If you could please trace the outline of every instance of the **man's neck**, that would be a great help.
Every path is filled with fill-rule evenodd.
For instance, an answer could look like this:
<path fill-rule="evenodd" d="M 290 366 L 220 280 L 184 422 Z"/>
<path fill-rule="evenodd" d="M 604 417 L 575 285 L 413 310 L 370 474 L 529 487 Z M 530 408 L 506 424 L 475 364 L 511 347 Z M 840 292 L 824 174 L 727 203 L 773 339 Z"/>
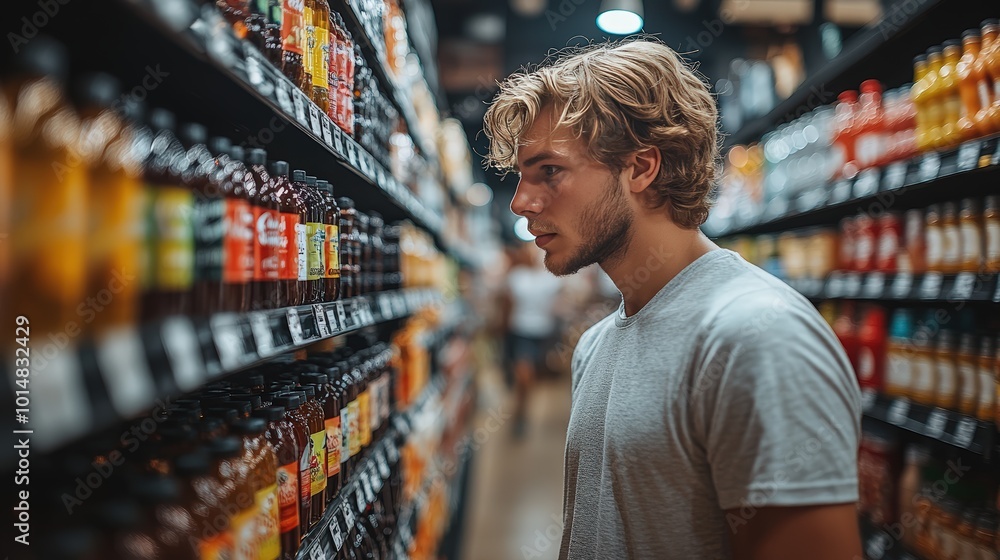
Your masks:
<path fill-rule="evenodd" d="M 687 266 L 703 255 L 719 247 L 698 230 L 682 229 L 670 222 L 657 221 L 645 224 L 633 223 L 633 235 L 625 254 L 611 263 L 602 263 L 601 267 L 609 276 L 623 295 L 626 316 L 631 316 L 644 307 L 664 286 Z"/>

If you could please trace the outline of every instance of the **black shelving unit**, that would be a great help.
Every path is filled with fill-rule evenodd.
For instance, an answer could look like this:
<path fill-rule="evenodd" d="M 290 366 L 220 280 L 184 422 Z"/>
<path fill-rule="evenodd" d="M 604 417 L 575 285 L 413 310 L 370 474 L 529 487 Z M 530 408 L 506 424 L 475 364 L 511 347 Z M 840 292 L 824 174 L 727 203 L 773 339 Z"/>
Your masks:
<path fill-rule="evenodd" d="M 902 398 L 896 398 L 864 392 L 862 401 L 864 416 L 892 425 L 912 433 L 944 443 L 981 456 L 988 461 L 992 453 L 996 430 L 992 422 L 981 421 L 974 417 L 936 407 L 930 407 Z"/>
<path fill-rule="evenodd" d="M 239 314 L 225 313 L 202 318 L 181 316 L 171 317 L 161 322 L 108 335 L 98 343 L 90 342 L 61 350 L 44 364 L 32 377 L 32 400 L 45 405 L 45 411 L 30 418 L 35 448 L 42 452 L 54 450 L 67 443 L 169 403 L 170 397 L 192 391 L 209 382 L 319 341 L 408 316 L 418 310 L 441 302 L 440 294 L 431 289 L 414 289 L 373 294 L 334 302 Z"/>
<path fill-rule="evenodd" d="M 967 272 L 949 275 L 934 272 L 922 274 L 870 272 L 866 273 L 837 271 L 822 279 L 802 278 L 785 280 L 791 287 L 813 300 L 844 299 L 938 303 L 970 302 L 989 303 L 1000 303 L 1000 280 L 997 273 L 979 273 Z"/>
<path fill-rule="evenodd" d="M 725 139 L 725 147 L 757 141 L 767 132 L 819 106 L 833 103 L 839 93 L 845 90 L 856 90 L 862 81 L 872 78 L 878 79 L 889 89 L 912 81 L 912 58 L 932 46 L 949 39 L 958 38 L 964 30 L 978 25 L 983 18 L 996 17 L 995 5 L 977 0 L 925 0 L 913 2 L 898 2 L 886 9 L 882 18 L 859 31 L 845 46 L 839 55 L 811 74 L 788 98 L 780 102 L 764 116 L 751 120 Z"/>
<path fill-rule="evenodd" d="M 934 203 L 996 193 L 996 185 L 1000 177 L 1000 137 L 994 137 L 966 142 L 956 149 L 940 152 L 930 152 L 912 159 L 864 171 L 854 178 L 837 181 L 818 189 L 813 189 L 787 204 L 772 204 L 752 222 L 738 224 L 719 232 L 709 232 L 715 237 L 770 233 L 823 224 L 835 225 L 841 218 L 859 213 L 880 214 L 886 211 L 925 207 Z"/>

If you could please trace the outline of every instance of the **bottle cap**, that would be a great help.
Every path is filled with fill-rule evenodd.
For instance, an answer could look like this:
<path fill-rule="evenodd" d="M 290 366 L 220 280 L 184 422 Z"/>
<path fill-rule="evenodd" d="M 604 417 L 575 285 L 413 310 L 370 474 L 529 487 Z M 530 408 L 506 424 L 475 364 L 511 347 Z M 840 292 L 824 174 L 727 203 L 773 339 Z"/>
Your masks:
<path fill-rule="evenodd" d="M 212 137 L 209 142 L 208 146 L 211 153 L 217 157 L 228 153 L 232 145 L 229 139 L 224 137 Z"/>
<path fill-rule="evenodd" d="M 271 173 L 276 176 L 283 177 L 287 177 L 289 172 L 289 166 L 287 162 L 279 160 L 280 161 L 274 161 L 271 166 Z"/>
<path fill-rule="evenodd" d="M 207 140 L 207 129 L 203 126 L 197 123 L 183 123 L 178 130 L 178 134 L 182 142 L 189 148 L 200 144 L 204 144 Z"/>
<path fill-rule="evenodd" d="M 253 417 L 246 419 L 242 419 L 233 424 L 233 429 L 235 433 L 250 435 L 257 435 L 263 433 L 267 427 L 267 421 L 262 418 Z"/>
<path fill-rule="evenodd" d="M 263 149 L 258 148 L 254 148 L 249 151 L 248 159 L 248 163 L 255 165 L 266 165 L 267 152 Z"/>
<path fill-rule="evenodd" d="M 971 29 L 968 29 L 963 32 L 961 36 L 963 40 L 970 38 L 980 39 L 980 30 L 975 28 Z"/>
<path fill-rule="evenodd" d="M 279 421 L 284 417 L 285 412 L 285 408 L 281 406 L 271 406 L 254 411 L 253 416 L 257 418 L 262 418 L 270 422 Z"/>
<path fill-rule="evenodd" d="M 301 405 L 303 397 L 293 393 L 287 394 L 277 397 L 272 401 L 277 405 L 283 407 L 287 410 L 297 410 Z"/>
<path fill-rule="evenodd" d="M 316 187 L 318 182 L 317 177 L 307 175 L 305 178 L 305 182 L 307 186 L 314 187 Z"/>
<path fill-rule="evenodd" d="M 338 206 L 342 209 L 353 209 L 355 206 L 354 200 L 350 198 L 346 197 L 337 198 L 337 202 Z"/>
<path fill-rule="evenodd" d="M 65 82 L 68 69 L 66 47 L 61 43 L 46 35 L 38 35 L 31 39 L 14 59 L 15 64 L 22 73 L 33 76 L 48 76 L 60 82 Z"/>
<path fill-rule="evenodd" d="M 211 466 L 210 457 L 205 449 L 199 449 L 192 452 L 177 457 L 173 462 L 175 471 L 182 476 L 194 476 L 206 474 L 209 470 Z"/>
<path fill-rule="evenodd" d="M 227 425 L 231 425 L 240 419 L 240 414 L 237 409 L 230 407 L 214 407 L 212 408 L 208 408 L 204 410 L 204 415 L 208 418 L 215 418 L 223 420 Z"/>
<path fill-rule="evenodd" d="M 237 161 L 245 161 L 246 157 L 245 151 L 243 147 L 238 145 L 232 145 L 228 151 L 230 158 Z"/>
<path fill-rule="evenodd" d="M 84 104 L 89 104 L 101 107 L 109 107 L 119 98 L 121 89 L 119 81 L 111 75 L 104 73 L 93 73 L 85 76 L 78 83 L 77 91 L 80 101 Z"/>
<path fill-rule="evenodd" d="M 225 436 L 214 440 L 208 443 L 206 447 L 211 455 L 216 458 L 232 458 L 238 456 L 243 450 L 243 445 L 241 439 L 231 436 Z"/>

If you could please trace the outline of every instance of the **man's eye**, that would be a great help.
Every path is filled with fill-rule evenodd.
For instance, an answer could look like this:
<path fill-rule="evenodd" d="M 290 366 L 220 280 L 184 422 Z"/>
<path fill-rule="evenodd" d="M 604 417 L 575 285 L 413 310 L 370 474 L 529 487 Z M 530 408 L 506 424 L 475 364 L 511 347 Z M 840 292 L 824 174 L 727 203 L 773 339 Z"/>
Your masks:
<path fill-rule="evenodd" d="M 552 176 L 558 172 L 558 168 L 555 166 L 542 166 L 541 170 L 546 177 Z"/>

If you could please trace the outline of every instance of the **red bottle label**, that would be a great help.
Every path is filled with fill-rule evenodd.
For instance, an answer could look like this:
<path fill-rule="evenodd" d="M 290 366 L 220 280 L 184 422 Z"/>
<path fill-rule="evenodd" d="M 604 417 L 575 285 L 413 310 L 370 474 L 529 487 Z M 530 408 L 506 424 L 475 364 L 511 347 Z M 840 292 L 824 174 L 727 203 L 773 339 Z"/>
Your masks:
<path fill-rule="evenodd" d="M 254 214 L 254 270 L 253 279 L 257 281 L 274 280 L 279 279 L 277 250 L 280 243 L 280 215 L 276 212 L 255 206 L 253 210 Z"/>
<path fill-rule="evenodd" d="M 229 283 L 236 283 L 247 282 L 253 278 L 254 262 L 253 242 L 254 236 L 253 226 L 254 222 L 250 205 L 246 200 L 226 199 L 225 204 L 223 258 L 223 281 Z"/>
<path fill-rule="evenodd" d="M 279 219 L 279 229 L 277 253 L 278 271 L 278 278 L 284 280 L 297 280 L 299 267 L 298 260 L 299 254 L 296 227 L 299 223 L 299 215 L 294 213 L 281 213 Z"/>

